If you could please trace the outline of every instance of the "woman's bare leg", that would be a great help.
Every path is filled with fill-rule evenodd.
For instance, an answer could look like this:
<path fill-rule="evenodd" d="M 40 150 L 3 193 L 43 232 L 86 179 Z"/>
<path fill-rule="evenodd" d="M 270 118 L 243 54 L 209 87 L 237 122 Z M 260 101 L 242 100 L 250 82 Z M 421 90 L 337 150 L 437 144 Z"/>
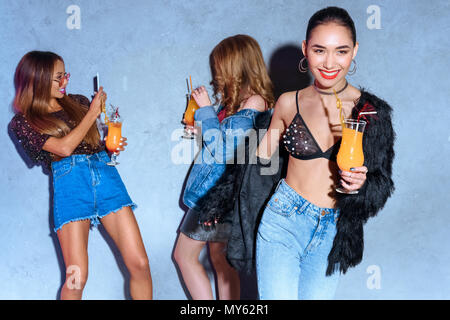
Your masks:
<path fill-rule="evenodd" d="M 114 213 L 111 213 L 101 219 L 102 224 L 115 243 L 119 250 L 126 266 L 130 274 L 130 292 L 133 299 L 153 299 L 151 272 L 148 259 L 144 245 L 136 219 L 130 207 L 125 207 Z"/>
<path fill-rule="evenodd" d="M 194 240 L 181 233 L 180 233 L 174 253 L 174 257 L 182 274 L 185 283 L 193 300 L 212 300 L 213 296 L 211 284 L 205 269 L 199 260 L 200 253 L 207 242 Z"/>
<path fill-rule="evenodd" d="M 89 220 L 81 220 L 83 221 L 71 222 L 65 225 L 57 231 L 59 241 L 62 251 L 66 269 L 66 279 L 61 291 L 61 296 L 59 297 L 63 300 L 78 300 L 82 298 L 82 294 L 88 277 L 88 241 L 90 222 Z"/>
<path fill-rule="evenodd" d="M 216 272 L 218 289 L 219 299 L 222 300 L 240 300 L 240 280 L 239 273 L 228 262 L 226 258 L 226 243 L 222 242 L 209 242 L 208 244 L 211 261 Z"/>

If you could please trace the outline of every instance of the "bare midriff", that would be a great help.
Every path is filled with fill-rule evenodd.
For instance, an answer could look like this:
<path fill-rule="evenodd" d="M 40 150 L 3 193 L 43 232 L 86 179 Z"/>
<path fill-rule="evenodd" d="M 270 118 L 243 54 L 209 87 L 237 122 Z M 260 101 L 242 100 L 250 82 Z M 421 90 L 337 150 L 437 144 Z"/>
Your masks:
<path fill-rule="evenodd" d="M 336 163 L 325 158 L 319 158 L 308 160 L 302 160 L 289 156 L 288 166 L 285 181 L 288 185 L 294 189 L 297 193 L 310 202 L 315 205 L 322 208 L 335 208 L 336 202 L 334 195 L 335 194 L 334 190 L 336 183 L 338 168 Z"/>

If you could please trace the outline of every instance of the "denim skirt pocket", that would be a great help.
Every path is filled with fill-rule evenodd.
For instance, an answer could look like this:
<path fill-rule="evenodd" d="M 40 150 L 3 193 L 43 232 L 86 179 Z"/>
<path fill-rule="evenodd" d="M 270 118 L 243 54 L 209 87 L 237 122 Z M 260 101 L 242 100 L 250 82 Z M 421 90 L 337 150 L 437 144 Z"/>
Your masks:
<path fill-rule="evenodd" d="M 71 162 L 67 162 L 60 165 L 54 167 L 53 171 L 52 169 L 53 175 L 53 180 L 55 181 L 64 176 L 70 173 L 72 169 L 72 164 Z"/>
<path fill-rule="evenodd" d="M 102 163 L 107 165 L 111 160 L 107 153 L 105 152 L 100 152 L 98 155 L 99 161 L 102 162 Z"/>
<path fill-rule="evenodd" d="M 272 212 L 277 214 L 281 216 L 288 217 L 292 216 L 295 212 L 297 208 L 292 200 L 285 194 L 281 192 L 275 192 L 269 201 L 266 206 Z"/>

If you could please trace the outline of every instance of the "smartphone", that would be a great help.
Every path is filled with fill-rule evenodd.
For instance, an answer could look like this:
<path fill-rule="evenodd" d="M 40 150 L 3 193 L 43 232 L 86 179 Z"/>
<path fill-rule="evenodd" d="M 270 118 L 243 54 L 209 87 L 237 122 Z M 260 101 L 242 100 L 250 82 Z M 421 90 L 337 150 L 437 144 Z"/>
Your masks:
<path fill-rule="evenodd" d="M 93 80 L 94 80 L 94 93 L 98 92 L 100 88 L 100 85 L 99 74 L 97 73 Z"/>

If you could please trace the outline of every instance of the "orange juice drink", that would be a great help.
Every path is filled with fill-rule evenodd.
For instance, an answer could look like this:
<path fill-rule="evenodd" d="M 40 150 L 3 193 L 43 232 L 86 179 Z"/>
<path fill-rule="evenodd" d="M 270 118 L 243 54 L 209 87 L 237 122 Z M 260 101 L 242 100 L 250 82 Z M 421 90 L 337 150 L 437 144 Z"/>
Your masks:
<path fill-rule="evenodd" d="M 337 163 L 340 169 L 346 171 L 350 171 L 350 168 L 362 166 L 364 164 L 363 143 L 362 145 L 363 137 L 363 132 L 355 131 L 357 130 L 344 127 L 342 130 L 342 139 L 339 151 L 337 155 Z"/>
<path fill-rule="evenodd" d="M 194 126 L 194 115 L 196 110 L 200 108 L 199 107 L 196 102 L 194 98 L 191 96 L 186 109 L 184 116 L 184 122 L 185 124 L 190 126 Z"/>
<path fill-rule="evenodd" d="M 117 148 L 121 147 L 120 146 L 121 140 L 121 133 L 122 123 L 120 122 L 111 122 L 111 120 L 108 124 L 108 133 L 106 141 L 106 148 L 111 152 L 116 152 Z"/>

